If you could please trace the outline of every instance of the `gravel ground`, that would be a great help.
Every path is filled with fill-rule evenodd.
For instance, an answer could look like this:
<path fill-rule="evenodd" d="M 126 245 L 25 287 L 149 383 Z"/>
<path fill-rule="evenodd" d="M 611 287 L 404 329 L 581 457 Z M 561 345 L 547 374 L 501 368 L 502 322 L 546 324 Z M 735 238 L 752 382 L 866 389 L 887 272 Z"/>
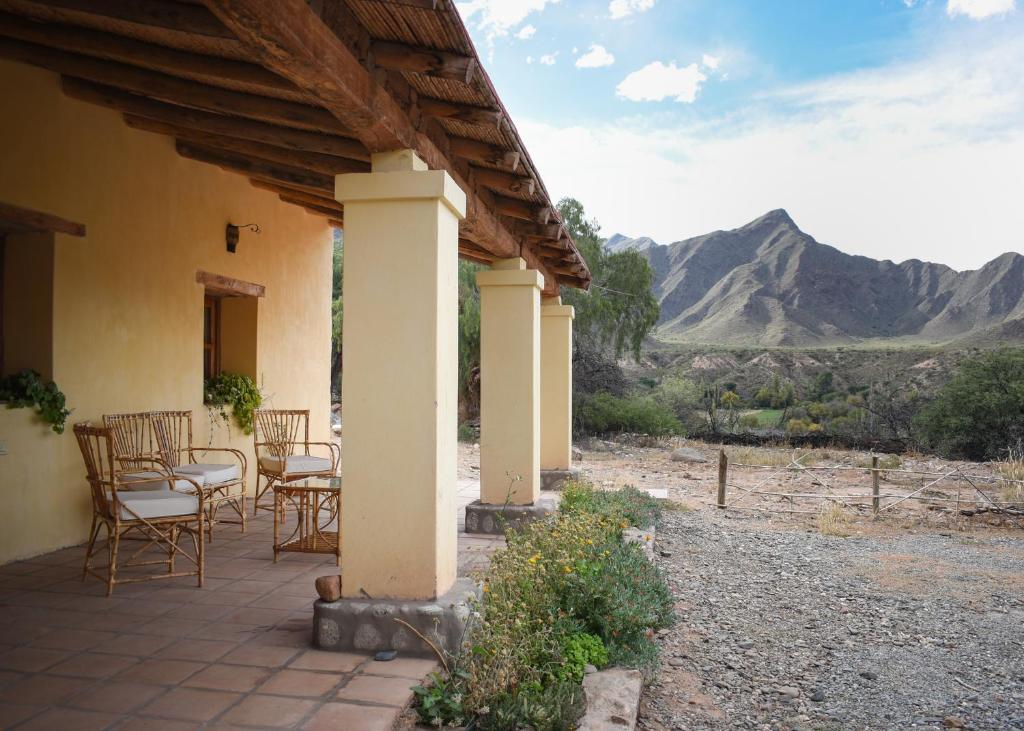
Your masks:
<path fill-rule="evenodd" d="M 978 534 L 905 532 L 895 535 L 825 536 L 798 526 L 773 524 L 732 513 L 668 512 L 658 534 L 659 561 L 678 600 L 679 623 L 659 636 L 663 663 L 643 697 L 640 726 L 641 730 L 750 728 L 755 729 L 1024 729 L 1024 535 L 992 531 Z"/>

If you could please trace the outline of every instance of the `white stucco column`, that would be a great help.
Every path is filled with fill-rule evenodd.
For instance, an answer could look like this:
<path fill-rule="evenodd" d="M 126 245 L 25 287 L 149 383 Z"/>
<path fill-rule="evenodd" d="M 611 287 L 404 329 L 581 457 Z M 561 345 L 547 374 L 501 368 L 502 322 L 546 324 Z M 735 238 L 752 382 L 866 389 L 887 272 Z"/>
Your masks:
<path fill-rule="evenodd" d="M 540 464 L 541 470 L 568 470 L 572 462 L 572 324 L 574 317 L 574 307 L 562 304 L 560 297 L 542 298 L 541 307 L 541 356 L 540 360 L 541 380 L 540 410 L 541 416 L 541 441 Z"/>
<path fill-rule="evenodd" d="M 445 171 L 431 171 L 410 149 L 372 155 L 372 173 L 338 175 L 335 196 L 345 207 L 343 377 L 344 428 L 342 470 L 342 595 L 349 598 L 430 599 L 446 592 L 455 581 L 457 566 L 456 460 L 457 396 L 457 290 L 458 222 L 465 214 L 465 195 Z"/>
<path fill-rule="evenodd" d="M 540 296 L 544 284 L 543 276 L 535 270 L 528 270 L 522 258 L 494 261 L 491 270 L 479 272 L 477 278 L 481 300 L 481 503 L 492 505 L 529 505 L 536 502 L 540 494 Z"/>

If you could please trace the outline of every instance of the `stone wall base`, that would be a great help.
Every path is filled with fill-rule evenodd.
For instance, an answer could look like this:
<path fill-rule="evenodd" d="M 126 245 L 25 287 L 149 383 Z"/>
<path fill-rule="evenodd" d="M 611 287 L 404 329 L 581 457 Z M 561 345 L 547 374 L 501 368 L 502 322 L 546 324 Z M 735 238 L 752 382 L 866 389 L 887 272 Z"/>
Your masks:
<path fill-rule="evenodd" d="M 472 579 L 460 578 L 446 594 L 434 600 L 399 600 L 341 599 L 335 602 L 315 601 L 314 608 L 313 642 L 320 650 L 369 653 L 384 650 L 394 650 L 407 657 L 436 657 L 429 645 L 396 619 L 404 620 L 441 649 L 452 653 L 456 652 L 463 637 L 474 599 L 480 599 L 480 588 Z"/>
<path fill-rule="evenodd" d="M 559 491 L 563 489 L 564 484 L 568 481 L 578 480 L 581 476 L 581 472 L 580 468 L 571 468 L 567 469 L 540 470 L 541 488 L 544 491 Z"/>
<path fill-rule="evenodd" d="M 541 498 L 536 503 L 528 505 L 498 505 L 484 504 L 477 500 L 466 506 L 465 533 L 497 535 L 503 535 L 508 527 L 517 530 L 529 522 L 552 514 L 556 508 L 555 501 L 549 498 Z"/>

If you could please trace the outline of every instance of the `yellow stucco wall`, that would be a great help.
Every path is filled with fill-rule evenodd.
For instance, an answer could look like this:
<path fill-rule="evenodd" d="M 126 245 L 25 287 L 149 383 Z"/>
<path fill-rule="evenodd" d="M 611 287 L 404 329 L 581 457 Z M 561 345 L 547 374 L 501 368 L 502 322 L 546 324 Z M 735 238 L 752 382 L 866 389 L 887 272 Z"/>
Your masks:
<path fill-rule="evenodd" d="M 194 282 L 197 269 L 263 284 L 267 294 L 258 307 L 257 369 L 271 407 L 312 409 L 311 437 L 320 441 L 329 438 L 329 399 L 331 232 L 326 222 L 251 186 L 244 177 L 177 156 L 171 138 L 130 129 L 115 112 L 68 99 L 60 91 L 57 75 L 22 65 L 0 61 L 0 94 L 7 110 L 0 118 L 0 201 L 49 212 L 86 225 L 85 239 L 55 235 L 53 346 L 54 377 L 74 411 L 70 421 L 97 420 L 106 412 L 185 408 L 194 410 L 197 442 L 206 443 L 210 427 L 202 401 L 202 286 Z M 0 563 L 83 541 L 88 530 L 90 510 L 84 471 L 71 429 L 57 437 L 25 410 L 0 409 L 0 439 L 7 442 L 8 455 L 0 457 L 0 494 L 6 511 L 0 536 Z M 227 222 L 260 224 L 262 234 L 243 231 L 236 255 L 225 252 L 224 227 Z M 220 426 L 214 435 L 215 445 L 244 448 L 252 461 L 250 438 Z"/>

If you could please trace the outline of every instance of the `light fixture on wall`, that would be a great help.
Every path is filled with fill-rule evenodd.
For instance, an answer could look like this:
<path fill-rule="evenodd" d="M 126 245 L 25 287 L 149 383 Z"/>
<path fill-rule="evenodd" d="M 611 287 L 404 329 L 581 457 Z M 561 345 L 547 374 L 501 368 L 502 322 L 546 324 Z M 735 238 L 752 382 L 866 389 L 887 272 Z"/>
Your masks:
<path fill-rule="evenodd" d="M 228 253 L 235 253 L 239 238 L 240 229 L 248 229 L 255 233 L 259 234 L 261 230 L 258 224 L 254 223 L 236 225 L 229 222 L 226 227 L 226 245 Z"/>

